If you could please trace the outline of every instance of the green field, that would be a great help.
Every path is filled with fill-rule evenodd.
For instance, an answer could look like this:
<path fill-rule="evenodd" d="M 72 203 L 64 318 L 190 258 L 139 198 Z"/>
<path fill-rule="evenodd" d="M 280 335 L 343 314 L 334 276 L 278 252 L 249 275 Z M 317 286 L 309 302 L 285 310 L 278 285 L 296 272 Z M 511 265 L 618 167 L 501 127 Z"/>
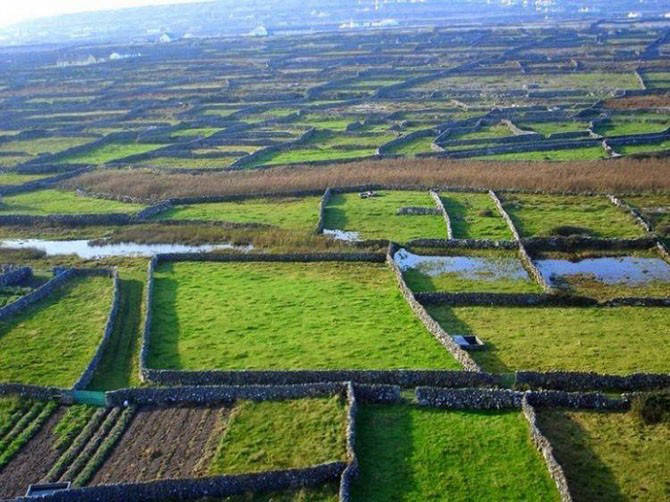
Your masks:
<path fill-rule="evenodd" d="M 535 122 L 537 123 L 517 124 L 519 128 L 526 130 L 532 130 L 547 137 L 553 134 L 569 132 L 582 131 L 588 130 L 589 122 Z"/>
<path fill-rule="evenodd" d="M 96 350 L 102 336 L 113 295 L 113 283 L 109 278 L 97 277 L 87 277 L 74 279 L 42 301 L 28 308 L 25 312 L 8 319 L 0 324 L 0 353 L 4 354 L 0 361 L 0 381 L 66 387 L 73 385 L 88 365 Z"/>
<path fill-rule="evenodd" d="M 625 211 L 615 206 L 604 196 L 582 196 L 505 194 L 503 205 L 509 214 L 522 237 L 561 235 L 567 235 L 575 233 L 604 238 L 632 238 L 642 236 L 644 232 Z"/>
<path fill-rule="evenodd" d="M 486 371 L 502 373 L 518 370 L 549 371 L 592 371 L 609 374 L 627 374 L 639 372 L 667 373 L 670 369 L 670 339 L 666 336 L 669 311 L 663 308 L 641 307 L 602 308 L 598 307 L 535 308 L 531 307 L 441 307 L 429 307 L 431 314 L 449 334 L 474 334 L 488 344 L 484 350 L 471 353 L 473 357 Z"/>
<path fill-rule="evenodd" d="M 203 157 L 200 158 L 196 157 L 189 158 L 177 157 L 157 157 L 145 160 L 138 163 L 136 165 L 145 167 L 155 167 L 169 169 L 218 169 L 227 168 L 241 157 L 235 155 L 211 158 Z"/>
<path fill-rule="evenodd" d="M 129 213 L 138 211 L 142 209 L 141 205 L 96 198 L 80 196 L 73 192 L 53 189 L 47 189 L 31 192 L 27 192 L 3 197 L 0 206 L 0 214 L 17 214 L 38 215 L 61 214 L 87 214 L 112 213 Z"/>
<path fill-rule="evenodd" d="M 356 450 L 361 471 L 352 488 L 353 500 L 368 502 L 398 500 L 452 500 L 456 501 L 495 500 L 558 501 L 559 497 L 542 459 L 531 442 L 526 421 L 519 412 L 467 411 L 441 410 L 403 405 L 368 405 L 359 407 L 357 418 Z"/>
<path fill-rule="evenodd" d="M 51 174 L 21 174 L 13 172 L 0 172 L 0 185 L 18 185 L 52 176 Z M 0 164 L 2 158 L 0 156 Z"/>
<path fill-rule="evenodd" d="M 257 223 L 273 225 L 283 228 L 303 232 L 311 232 L 315 230 L 318 222 L 319 197 L 303 197 L 299 198 L 282 198 L 250 199 L 232 202 L 196 204 L 185 206 L 178 206 L 159 215 L 160 220 L 185 220 L 225 221 L 243 223 Z"/>
<path fill-rule="evenodd" d="M 390 270 L 383 264 L 361 263 L 228 263 L 165 263 L 158 267 L 155 277 L 150 367 L 191 370 L 204 369 L 309 369 L 456 368 L 457 364 L 415 317 L 398 291 Z"/>
<path fill-rule="evenodd" d="M 167 145 L 159 144 L 131 143 L 110 143 L 95 148 L 89 151 L 71 155 L 58 160 L 57 163 L 62 164 L 68 163 L 73 164 L 103 164 L 122 159 L 126 157 L 143 154 L 163 147 Z"/>
<path fill-rule="evenodd" d="M 670 235 L 670 196 L 661 194 L 655 195 L 647 195 L 624 197 L 625 201 L 640 211 L 648 220 L 652 225 L 653 230 L 664 235 Z"/>
<path fill-rule="evenodd" d="M 191 128 L 178 130 L 171 133 L 171 136 L 181 138 L 191 138 L 202 137 L 206 138 L 220 131 L 220 128 L 209 127 L 207 128 Z"/>
<path fill-rule="evenodd" d="M 358 193 L 334 194 L 326 208 L 325 217 L 325 228 L 355 232 L 359 233 L 360 239 L 386 239 L 402 242 L 418 238 L 446 238 L 446 225 L 443 218 L 438 215 L 396 215 L 398 208 L 414 206 L 435 208 L 434 202 L 427 192 L 397 191 L 379 191 L 377 197 L 361 199 Z"/>
<path fill-rule="evenodd" d="M 15 152 L 22 152 L 31 155 L 38 155 L 48 153 L 57 153 L 71 148 L 89 143 L 97 139 L 92 137 L 46 137 L 37 139 L 16 141 L 5 143 L 0 145 L 0 151 Z"/>
<path fill-rule="evenodd" d="M 670 150 L 670 140 L 666 140 L 661 142 L 645 144 L 616 146 L 614 148 L 616 152 L 625 155 L 660 152 L 666 151 Z"/>
<path fill-rule="evenodd" d="M 667 500 L 670 489 L 670 482 L 667 476 L 662 474 L 670 463 L 670 423 L 664 422 L 653 425 L 643 425 L 633 413 L 624 413 L 589 411 L 547 411 L 538 414 L 541 429 L 552 443 L 557 460 L 563 467 L 571 491 L 575 500 L 603 501 L 622 500 Z"/>
<path fill-rule="evenodd" d="M 498 212 L 490 196 L 486 193 L 475 193 L 443 192 L 440 197 L 449 216 L 454 238 L 473 239 L 512 240 L 513 237 L 509 228 Z"/>
<path fill-rule="evenodd" d="M 342 399 L 338 396 L 327 398 L 310 398 L 285 401 L 239 402 L 230 413 L 209 470 L 209 475 L 233 474 L 295 468 L 304 468 L 327 462 L 346 461 L 346 408 Z"/>
<path fill-rule="evenodd" d="M 508 153 L 504 153 L 478 157 L 473 158 L 484 160 L 524 161 L 567 161 L 598 160 L 605 159 L 606 155 L 604 149 L 600 146 L 586 147 L 554 150 L 536 151 Z"/>
<path fill-rule="evenodd" d="M 614 117 L 613 119 L 602 122 L 595 127 L 593 132 L 605 136 L 613 136 L 630 135 L 654 133 L 662 132 L 670 126 L 670 121 L 663 122 L 659 121 L 656 122 L 640 120 L 635 120 L 635 115 L 620 118 Z"/>
<path fill-rule="evenodd" d="M 431 136 L 429 137 L 422 137 L 414 139 L 409 142 L 390 149 L 390 153 L 406 155 L 412 156 L 418 154 L 416 153 L 432 152 L 432 145 L 435 138 Z"/>

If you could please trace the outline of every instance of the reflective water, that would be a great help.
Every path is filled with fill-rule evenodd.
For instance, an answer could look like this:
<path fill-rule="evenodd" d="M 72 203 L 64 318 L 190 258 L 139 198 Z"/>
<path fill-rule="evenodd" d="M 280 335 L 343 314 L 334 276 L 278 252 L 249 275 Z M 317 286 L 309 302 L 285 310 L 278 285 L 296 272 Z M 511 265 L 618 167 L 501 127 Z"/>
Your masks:
<path fill-rule="evenodd" d="M 62 240 L 17 239 L 0 241 L 0 247 L 15 248 L 33 248 L 45 251 L 48 256 L 74 254 L 84 259 L 89 259 L 120 256 L 127 256 L 146 257 L 162 253 L 198 253 L 216 250 L 233 249 L 249 251 L 251 247 L 243 247 L 226 244 L 193 246 L 176 244 L 150 244 L 126 243 L 95 245 L 86 240 Z"/>
<path fill-rule="evenodd" d="M 652 281 L 670 281 L 670 264 L 659 258 L 647 258 L 627 256 L 628 257 L 605 257 L 584 259 L 576 262 L 565 260 L 537 260 L 536 265 L 546 281 L 552 282 L 552 277 L 576 275 L 589 275 L 606 284 L 641 284 Z"/>
<path fill-rule="evenodd" d="M 335 229 L 324 229 L 323 232 L 324 235 L 328 235 L 338 240 L 353 241 L 361 241 L 360 236 L 358 232 L 350 231 L 346 231 Z"/>
<path fill-rule="evenodd" d="M 493 258 L 489 257 L 445 256 L 426 256 L 413 254 L 404 249 L 400 249 L 394 256 L 394 260 L 402 271 L 412 268 L 426 275 L 433 277 L 450 273 L 455 273 L 467 279 L 492 281 L 501 280 L 528 280 L 529 276 L 518 259 L 509 257 Z"/>

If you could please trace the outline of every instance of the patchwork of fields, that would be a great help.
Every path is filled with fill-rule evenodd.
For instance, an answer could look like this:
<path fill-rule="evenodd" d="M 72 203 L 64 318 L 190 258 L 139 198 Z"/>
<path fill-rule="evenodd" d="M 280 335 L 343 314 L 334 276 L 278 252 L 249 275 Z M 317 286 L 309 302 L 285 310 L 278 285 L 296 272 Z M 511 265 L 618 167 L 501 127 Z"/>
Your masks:
<path fill-rule="evenodd" d="M 43 485 L 60 491 L 43 500 L 401 501 L 406 500 L 663 500 L 670 494 L 667 477 L 670 406 L 670 219 L 669 20 L 630 20 L 621 23 L 361 30 L 261 38 L 176 40 L 162 47 L 137 42 L 142 56 L 85 66 L 60 64 L 53 52 L 37 47 L 31 54 L 1 48 L 0 97 L 0 425 L 0 500 L 17 498 Z M 67 57 L 75 59 L 89 48 L 72 46 Z"/>

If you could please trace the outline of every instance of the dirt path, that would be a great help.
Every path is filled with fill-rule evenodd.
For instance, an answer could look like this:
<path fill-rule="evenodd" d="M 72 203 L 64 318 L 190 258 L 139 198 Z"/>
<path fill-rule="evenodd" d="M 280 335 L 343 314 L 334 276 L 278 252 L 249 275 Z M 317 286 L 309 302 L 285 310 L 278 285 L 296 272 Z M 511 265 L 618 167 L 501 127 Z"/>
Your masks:
<path fill-rule="evenodd" d="M 14 497 L 25 494 L 29 484 L 39 482 L 47 473 L 54 462 L 58 459 L 60 452 L 52 447 L 56 437 L 52 434 L 52 430 L 66 411 L 66 407 L 61 407 L 54 413 L 38 432 L 0 472 L 0 498 Z"/>
<path fill-rule="evenodd" d="M 229 411 L 224 406 L 214 407 L 148 408 L 139 410 L 132 422 L 108 459 L 96 474 L 90 484 L 92 485 L 122 482 L 135 482 L 162 479 L 175 479 L 195 476 L 197 465 L 201 458 L 211 454 L 210 450 L 217 444 L 208 440 L 220 417 Z"/>

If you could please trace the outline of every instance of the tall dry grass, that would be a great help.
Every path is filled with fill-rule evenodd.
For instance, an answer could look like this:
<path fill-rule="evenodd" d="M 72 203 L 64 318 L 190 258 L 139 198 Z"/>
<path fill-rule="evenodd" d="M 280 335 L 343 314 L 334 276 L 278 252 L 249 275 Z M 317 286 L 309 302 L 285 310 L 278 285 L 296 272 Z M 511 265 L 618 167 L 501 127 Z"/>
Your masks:
<path fill-rule="evenodd" d="M 515 189 L 560 192 L 637 192 L 670 190 L 670 159 L 622 159 L 606 161 L 589 161 L 560 163 L 542 162 L 500 162 L 458 161 L 432 158 L 428 159 L 401 159 L 357 162 L 325 167 L 283 167 L 270 169 L 199 174 L 175 174 L 145 170 L 105 170 L 92 172 L 67 181 L 68 188 L 79 187 L 94 192 L 128 196 L 155 201 L 174 197 L 230 195 L 237 194 L 280 194 L 298 190 L 323 190 L 327 187 L 341 187 L 368 184 L 379 184 L 387 186 L 448 187 L 459 187 L 483 189 Z"/>
<path fill-rule="evenodd" d="M 612 109 L 628 109 L 649 108 L 670 107 L 670 93 L 662 94 L 638 96 L 631 96 L 613 99 L 610 99 L 604 102 L 605 106 Z"/>

